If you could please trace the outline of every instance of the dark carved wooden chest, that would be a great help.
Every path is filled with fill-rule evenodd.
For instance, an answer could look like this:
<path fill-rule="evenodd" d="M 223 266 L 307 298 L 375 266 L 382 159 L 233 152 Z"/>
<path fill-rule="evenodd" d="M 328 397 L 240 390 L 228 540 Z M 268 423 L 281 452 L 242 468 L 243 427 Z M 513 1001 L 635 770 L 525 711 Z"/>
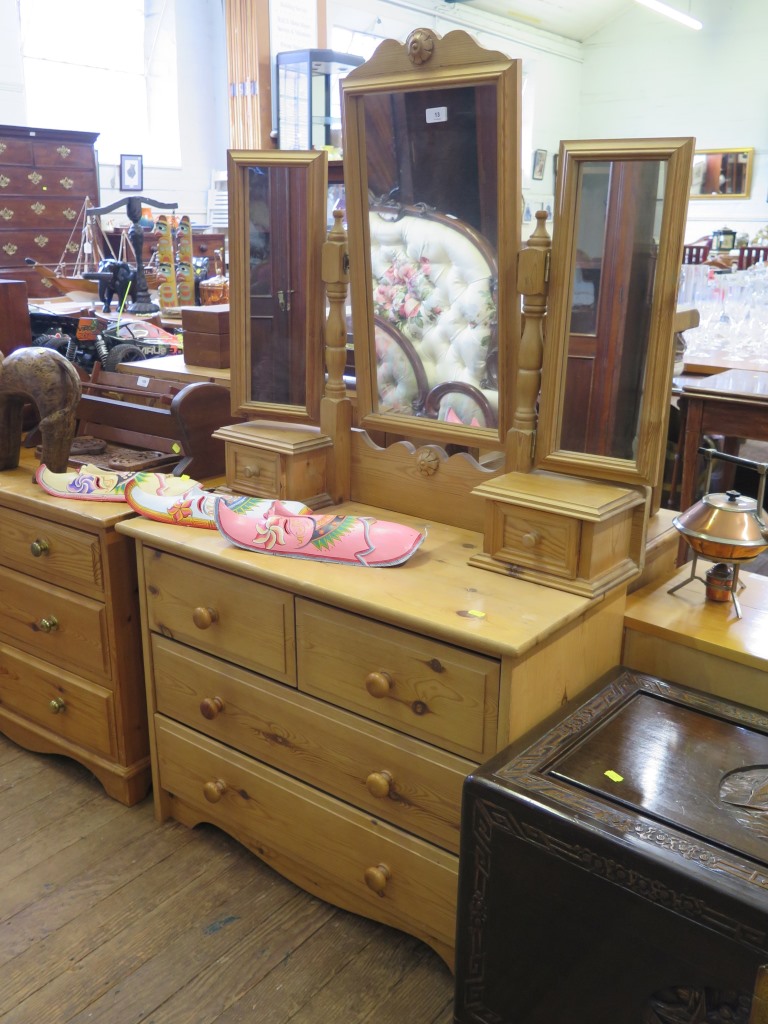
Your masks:
<path fill-rule="evenodd" d="M 684 1024 L 691 1022 L 768 1023 L 768 979 L 761 969 L 768 961 L 768 714 L 619 667 L 552 719 L 469 776 L 464 786 L 457 937 L 455 1021 L 464 1024 Z"/>

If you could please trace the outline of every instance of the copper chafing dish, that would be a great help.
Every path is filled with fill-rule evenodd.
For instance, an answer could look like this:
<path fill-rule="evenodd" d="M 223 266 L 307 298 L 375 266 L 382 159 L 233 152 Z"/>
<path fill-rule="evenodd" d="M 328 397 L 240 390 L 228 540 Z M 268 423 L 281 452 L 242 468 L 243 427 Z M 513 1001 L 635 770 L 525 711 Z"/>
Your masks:
<path fill-rule="evenodd" d="M 739 567 L 768 550 L 768 525 L 762 521 L 763 504 L 768 463 L 759 463 L 706 448 L 699 448 L 699 452 L 707 459 L 708 467 L 705 490 L 710 486 L 713 460 L 717 459 L 756 470 L 759 476 L 758 499 L 745 496 L 733 489 L 722 493 L 706 493 L 702 499 L 674 519 L 673 524 L 685 539 L 693 553 L 691 577 L 672 588 L 669 593 L 676 591 L 696 577 L 696 565 L 699 557 L 713 562 L 734 566 L 731 593 L 737 614 L 741 618 L 741 611 L 737 597 Z"/>

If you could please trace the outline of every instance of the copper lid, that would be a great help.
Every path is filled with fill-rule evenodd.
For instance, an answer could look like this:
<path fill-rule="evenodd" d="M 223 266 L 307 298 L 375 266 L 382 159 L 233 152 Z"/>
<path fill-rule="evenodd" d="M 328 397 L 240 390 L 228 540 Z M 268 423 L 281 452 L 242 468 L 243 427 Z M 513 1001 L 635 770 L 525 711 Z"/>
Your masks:
<path fill-rule="evenodd" d="M 755 499 L 743 496 L 738 491 L 730 490 L 724 493 L 714 493 L 706 495 L 698 502 L 673 520 L 674 526 L 685 536 L 707 541 L 737 545 L 748 548 L 768 546 L 768 530 L 761 524 L 757 511 L 757 503 Z"/>

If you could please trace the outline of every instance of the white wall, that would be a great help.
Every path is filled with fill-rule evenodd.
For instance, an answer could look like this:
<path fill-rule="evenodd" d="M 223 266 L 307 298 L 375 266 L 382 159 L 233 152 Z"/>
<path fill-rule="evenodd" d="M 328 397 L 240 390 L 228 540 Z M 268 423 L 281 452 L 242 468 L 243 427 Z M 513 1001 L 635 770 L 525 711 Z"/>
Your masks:
<path fill-rule="evenodd" d="M 768 0 L 693 0 L 691 11 L 705 23 L 702 31 L 693 31 L 628 1 L 625 11 L 582 45 L 480 13 L 469 4 L 446 5 L 420 0 L 369 0 L 354 5 L 348 0 L 327 0 L 329 33 L 334 22 L 404 40 L 411 29 L 428 26 L 442 35 L 454 27 L 469 30 L 482 44 L 522 58 L 531 93 L 533 123 L 530 138 L 523 141 L 523 170 L 530 175 L 531 150 L 541 148 L 549 153 L 543 182 L 523 181 L 535 209 L 552 194 L 551 156 L 563 139 L 601 139 L 630 137 L 693 136 L 699 149 L 755 147 L 751 198 L 747 200 L 693 200 L 689 205 L 686 242 L 726 225 L 753 234 L 768 222 L 768 77 L 765 72 L 765 43 L 768 38 Z M 681 9 L 688 10 L 683 0 L 678 0 Z"/>

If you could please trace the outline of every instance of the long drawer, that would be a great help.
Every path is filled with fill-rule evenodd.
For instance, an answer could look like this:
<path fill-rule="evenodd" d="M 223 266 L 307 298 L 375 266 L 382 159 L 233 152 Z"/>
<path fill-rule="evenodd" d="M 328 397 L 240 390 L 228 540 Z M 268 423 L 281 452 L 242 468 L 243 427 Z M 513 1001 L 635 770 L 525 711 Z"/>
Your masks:
<path fill-rule="evenodd" d="M 295 629 L 292 595 L 243 578 L 195 564 L 181 558 L 154 550 L 144 550 L 144 561 L 149 625 L 151 630 L 291 684 L 296 683 Z"/>
<path fill-rule="evenodd" d="M 95 595 L 102 593 L 104 588 L 103 570 L 98 536 L 9 509 L 4 509 L 0 542 L 0 562 L 48 582 L 84 590 Z"/>
<path fill-rule="evenodd" d="M 54 734 L 105 756 L 114 757 L 116 752 L 113 700 L 111 691 L 47 664 L 29 655 L 22 654 L 8 645 L 0 643 L 0 705 L 48 729 Z"/>
<path fill-rule="evenodd" d="M 174 797 L 174 816 L 188 825 L 202 820 L 213 823 L 239 840 L 283 874 L 320 898 L 387 924 L 404 929 L 447 951 L 454 945 L 458 858 L 432 845 L 408 835 L 325 794 L 157 714 L 155 724 L 160 785 Z"/>
<path fill-rule="evenodd" d="M 0 568 L 0 634 L 39 657 L 56 665 L 64 666 L 104 685 L 110 685 L 111 678 L 105 608 L 103 603 L 29 578 L 12 570 Z"/>
<path fill-rule="evenodd" d="M 299 688 L 345 708 L 472 759 L 482 760 L 493 752 L 496 727 L 500 670 L 499 661 L 304 599 L 296 599 L 299 671 Z"/>
<path fill-rule="evenodd" d="M 152 636 L 152 651 L 156 705 L 160 712 L 294 776 L 311 783 L 406 830 L 458 854 L 462 784 L 475 764 L 333 707 L 281 685 L 158 636 Z"/>

